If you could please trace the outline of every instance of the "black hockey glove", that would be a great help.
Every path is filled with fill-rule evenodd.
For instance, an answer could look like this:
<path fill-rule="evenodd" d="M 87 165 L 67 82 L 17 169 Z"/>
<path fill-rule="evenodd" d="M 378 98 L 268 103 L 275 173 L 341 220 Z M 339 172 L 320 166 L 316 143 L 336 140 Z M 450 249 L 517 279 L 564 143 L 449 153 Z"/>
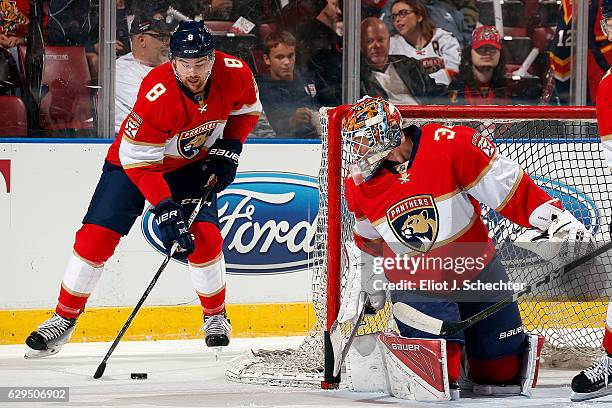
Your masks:
<path fill-rule="evenodd" d="M 170 197 L 161 201 L 152 211 L 155 215 L 155 219 L 160 231 L 163 244 L 167 251 L 170 251 L 174 241 L 178 242 L 180 248 L 188 255 L 194 251 L 195 245 L 192 236 L 189 231 L 183 215 L 183 209 L 181 205 L 175 202 Z"/>
<path fill-rule="evenodd" d="M 235 178 L 241 151 L 242 151 L 242 143 L 238 140 L 218 139 L 212 146 L 204 163 L 202 170 L 202 180 L 206 183 L 211 174 L 215 174 L 217 178 L 217 182 L 213 190 L 215 193 L 219 193 L 229 186 Z"/>

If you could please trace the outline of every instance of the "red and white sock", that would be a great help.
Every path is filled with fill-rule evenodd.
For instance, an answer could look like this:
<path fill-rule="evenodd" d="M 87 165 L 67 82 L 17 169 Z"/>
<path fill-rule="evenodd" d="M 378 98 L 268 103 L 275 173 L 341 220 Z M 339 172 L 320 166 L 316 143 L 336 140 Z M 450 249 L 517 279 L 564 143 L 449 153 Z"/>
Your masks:
<path fill-rule="evenodd" d="M 219 229 L 213 223 L 197 222 L 192 225 L 191 231 L 195 237 L 195 250 L 189 257 L 189 269 L 192 281 L 201 303 L 204 315 L 213 315 L 221 313 L 225 309 L 226 277 L 226 271 L 224 257 L 222 251 L 222 246 L 223 242 Z"/>
<path fill-rule="evenodd" d="M 120 234 L 107 228 L 91 224 L 84 224 L 76 234 L 73 254 L 70 258 L 65 271 L 56 308 L 56 313 L 65 318 L 77 318 L 83 311 L 88 298 L 97 284 L 101 276 L 104 264 L 113 253 L 121 238 Z"/>

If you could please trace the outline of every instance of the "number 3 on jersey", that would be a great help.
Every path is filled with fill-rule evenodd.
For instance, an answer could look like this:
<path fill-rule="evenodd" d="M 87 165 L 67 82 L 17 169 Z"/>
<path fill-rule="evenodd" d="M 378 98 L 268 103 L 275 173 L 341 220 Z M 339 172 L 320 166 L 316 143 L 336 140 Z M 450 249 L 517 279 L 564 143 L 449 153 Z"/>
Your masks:
<path fill-rule="evenodd" d="M 165 86 L 161 83 L 158 83 L 152 87 L 150 91 L 146 94 L 146 98 L 151 102 L 154 102 L 160 96 L 166 92 L 166 90 Z"/>

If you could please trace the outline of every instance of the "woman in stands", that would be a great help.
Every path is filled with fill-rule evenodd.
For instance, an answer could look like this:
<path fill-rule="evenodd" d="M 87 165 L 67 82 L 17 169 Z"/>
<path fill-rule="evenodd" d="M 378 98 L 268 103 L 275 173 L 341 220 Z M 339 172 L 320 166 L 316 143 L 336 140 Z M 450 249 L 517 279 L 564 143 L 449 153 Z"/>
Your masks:
<path fill-rule="evenodd" d="M 391 9 L 391 18 L 395 34 L 391 37 L 390 46 L 390 54 L 406 55 L 421 61 L 423 68 L 437 83 L 447 85 L 451 82 L 452 76 L 458 72 L 461 58 L 459 42 L 450 32 L 437 28 L 430 18 L 424 3 L 420 0 L 395 0 Z"/>

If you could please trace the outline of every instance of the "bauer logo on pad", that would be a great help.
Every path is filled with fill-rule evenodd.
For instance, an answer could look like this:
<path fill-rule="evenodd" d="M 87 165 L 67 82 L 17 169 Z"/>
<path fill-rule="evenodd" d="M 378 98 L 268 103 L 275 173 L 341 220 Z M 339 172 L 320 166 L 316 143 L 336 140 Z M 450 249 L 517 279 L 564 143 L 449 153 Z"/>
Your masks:
<path fill-rule="evenodd" d="M 416 195 L 403 200 L 391 206 L 387 211 L 387 220 L 396 238 L 403 244 L 415 250 L 423 253 L 429 251 L 437 238 L 439 217 L 435 202 L 431 195 Z"/>

